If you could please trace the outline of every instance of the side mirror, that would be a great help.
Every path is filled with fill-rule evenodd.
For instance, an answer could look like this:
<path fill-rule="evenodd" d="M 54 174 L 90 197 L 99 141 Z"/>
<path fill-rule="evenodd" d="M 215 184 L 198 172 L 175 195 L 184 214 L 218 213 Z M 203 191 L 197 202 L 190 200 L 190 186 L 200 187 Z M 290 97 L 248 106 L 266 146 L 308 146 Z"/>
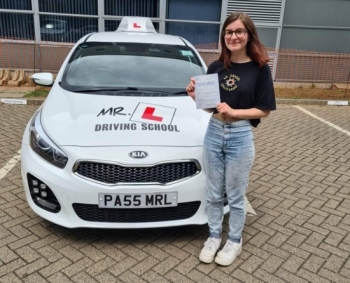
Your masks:
<path fill-rule="evenodd" d="M 36 73 L 32 75 L 31 78 L 37 85 L 43 86 L 50 87 L 53 85 L 54 81 L 54 77 L 52 73 Z"/>

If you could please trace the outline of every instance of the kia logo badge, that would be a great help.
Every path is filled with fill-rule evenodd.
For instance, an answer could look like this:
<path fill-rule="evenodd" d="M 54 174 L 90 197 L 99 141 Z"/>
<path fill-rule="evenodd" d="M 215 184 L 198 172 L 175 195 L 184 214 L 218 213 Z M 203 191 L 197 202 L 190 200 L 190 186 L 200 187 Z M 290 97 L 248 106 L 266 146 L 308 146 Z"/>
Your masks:
<path fill-rule="evenodd" d="M 148 155 L 148 153 L 144 151 L 133 151 L 129 153 L 129 157 L 137 159 L 146 158 Z"/>

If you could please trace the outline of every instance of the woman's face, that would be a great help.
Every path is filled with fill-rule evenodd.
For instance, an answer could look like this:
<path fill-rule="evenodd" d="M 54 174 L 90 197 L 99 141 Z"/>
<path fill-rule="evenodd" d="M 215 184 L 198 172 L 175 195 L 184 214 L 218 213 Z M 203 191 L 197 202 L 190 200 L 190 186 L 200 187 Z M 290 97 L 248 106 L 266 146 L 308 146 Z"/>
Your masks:
<path fill-rule="evenodd" d="M 241 20 L 237 20 L 229 24 L 223 32 L 226 46 L 231 52 L 237 52 L 243 50 L 245 50 L 248 42 L 249 37 L 248 32 L 245 27 Z"/>

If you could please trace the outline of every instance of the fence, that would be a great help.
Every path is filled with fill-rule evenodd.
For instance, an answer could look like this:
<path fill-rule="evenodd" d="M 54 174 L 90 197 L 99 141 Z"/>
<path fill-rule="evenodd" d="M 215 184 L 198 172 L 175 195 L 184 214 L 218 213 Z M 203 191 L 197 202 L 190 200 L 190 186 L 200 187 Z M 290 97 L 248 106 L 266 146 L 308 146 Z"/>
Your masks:
<path fill-rule="evenodd" d="M 293 83 L 314 83 L 331 85 L 335 85 L 340 88 L 350 89 L 350 54 L 313 52 L 283 49 L 276 51 L 269 49 L 268 51 L 271 60 L 270 65 L 275 82 L 288 84 Z M 23 70 L 29 75 L 35 72 L 50 72 L 57 73 L 63 61 L 70 51 L 73 45 L 68 43 L 61 43 L 43 42 L 40 44 L 36 44 L 31 41 L 20 41 L 8 39 L 2 39 L 0 42 L 0 69 L 8 69 L 13 72 L 17 69 Z M 219 57 L 219 53 L 217 44 L 196 45 L 207 65 Z"/>

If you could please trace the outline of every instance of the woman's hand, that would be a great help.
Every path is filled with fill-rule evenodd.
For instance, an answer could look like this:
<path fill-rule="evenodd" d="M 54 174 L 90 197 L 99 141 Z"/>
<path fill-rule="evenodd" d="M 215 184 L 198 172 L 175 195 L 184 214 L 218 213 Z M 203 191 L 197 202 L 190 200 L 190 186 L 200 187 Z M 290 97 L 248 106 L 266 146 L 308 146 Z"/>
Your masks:
<path fill-rule="evenodd" d="M 195 100 L 195 79 L 193 78 L 191 78 L 190 82 L 186 88 L 186 90 L 189 96 L 194 100 Z"/>
<path fill-rule="evenodd" d="M 229 116 L 233 118 L 235 118 L 234 116 L 234 112 L 235 110 L 230 107 L 230 106 L 225 103 L 219 103 L 216 108 L 217 108 L 217 111 L 221 114 L 225 114 L 223 115 Z"/>

